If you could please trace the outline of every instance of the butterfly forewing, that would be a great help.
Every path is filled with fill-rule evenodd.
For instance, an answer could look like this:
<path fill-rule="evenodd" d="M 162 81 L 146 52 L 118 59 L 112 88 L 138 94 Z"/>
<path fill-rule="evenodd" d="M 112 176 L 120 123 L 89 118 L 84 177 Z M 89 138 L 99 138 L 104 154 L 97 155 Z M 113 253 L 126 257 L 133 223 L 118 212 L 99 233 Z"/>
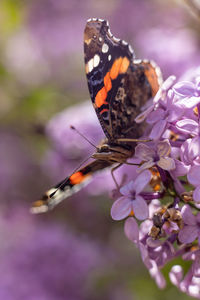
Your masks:
<path fill-rule="evenodd" d="M 111 34 L 108 23 L 107 21 L 94 20 L 92 19 L 87 22 L 84 33 L 84 42 L 85 66 L 89 90 L 92 102 L 98 117 L 106 136 L 110 141 L 114 139 L 113 132 L 113 127 L 111 123 L 112 121 L 110 117 L 111 105 L 111 101 L 115 98 L 122 80 L 128 69 L 133 58 L 133 50 L 126 42 L 116 38 Z"/>
<path fill-rule="evenodd" d="M 135 119 L 140 112 L 141 107 L 156 93 L 159 87 L 160 74 L 157 66 L 148 61 L 134 60 L 134 55 L 131 46 L 125 41 L 116 38 L 111 34 L 108 23 L 109 22 L 96 19 L 92 19 L 87 22 L 85 29 L 84 36 L 85 68 L 92 102 L 104 132 L 110 143 L 116 144 L 118 138 L 139 138 L 142 134 L 144 130 L 144 124 L 139 125 L 135 123 Z"/>

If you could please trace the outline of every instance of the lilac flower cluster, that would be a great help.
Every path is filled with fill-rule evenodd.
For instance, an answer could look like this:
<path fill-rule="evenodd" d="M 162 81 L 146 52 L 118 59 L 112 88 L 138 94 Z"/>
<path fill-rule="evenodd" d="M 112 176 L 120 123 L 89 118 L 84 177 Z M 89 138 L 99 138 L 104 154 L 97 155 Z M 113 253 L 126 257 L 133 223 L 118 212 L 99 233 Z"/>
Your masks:
<path fill-rule="evenodd" d="M 168 262 L 178 257 L 190 261 L 191 267 L 185 275 L 181 265 L 174 265 L 169 273 L 170 281 L 181 290 L 189 295 L 200 299 L 200 204 L 200 125 L 200 76 L 198 72 L 190 80 L 177 82 L 175 76 L 170 76 L 163 84 L 150 105 L 135 121 L 140 122 L 146 119 L 148 126 L 147 133 L 151 140 L 145 143 L 138 143 L 135 149 L 134 158 L 140 159 L 138 167 L 133 169 L 133 179 L 120 187 L 120 196 L 114 201 L 111 210 L 111 215 L 114 220 L 125 220 L 124 228 L 126 236 L 139 248 L 143 262 L 160 288 L 165 287 L 166 282 L 161 270 Z"/>

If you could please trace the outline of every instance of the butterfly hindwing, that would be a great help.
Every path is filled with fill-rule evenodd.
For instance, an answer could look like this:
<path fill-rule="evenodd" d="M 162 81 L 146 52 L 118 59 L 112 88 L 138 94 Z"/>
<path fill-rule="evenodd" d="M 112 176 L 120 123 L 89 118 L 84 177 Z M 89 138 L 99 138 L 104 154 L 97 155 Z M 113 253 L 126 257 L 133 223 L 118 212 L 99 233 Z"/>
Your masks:
<path fill-rule="evenodd" d="M 70 197 L 72 195 L 77 192 L 83 187 L 87 185 L 92 177 L 93 174 L 99 172 L 104 169 L 109 167 L 113 164 L 111 162 L 107 161 L 93 160 L 95 161 L 93 161 L 82 168 L 75 172 L 70 176 L 66 178 L 55 186 L 49 190 L 44 194 L 40 200 L 34 202 L 32 206 L 31 211 L 33 213 L 42 213 L 54 208 L 56 205 L 66 198 Z"/>

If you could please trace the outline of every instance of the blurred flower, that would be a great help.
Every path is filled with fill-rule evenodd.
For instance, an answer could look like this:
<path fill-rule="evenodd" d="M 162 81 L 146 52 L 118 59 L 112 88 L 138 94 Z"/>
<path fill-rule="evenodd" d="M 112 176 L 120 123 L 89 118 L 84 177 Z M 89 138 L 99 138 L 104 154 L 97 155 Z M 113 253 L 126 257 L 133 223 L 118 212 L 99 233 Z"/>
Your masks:
<path fill-rule="evenodd" d="M 199 55 L 198 36 L 195 36 L 195 32 L 191 30 L 187 29 L 181 29 L 176 26 L 173 26 L 173 20 L 172 23 L 169 22 L 167 28 L 159 25 L 153 28 L 151 27 L 143 31 L 137 36 L 136 40 L 141 50 L 142 57 L 147 57 L 156 61 L 156 62 L 161 68 L 164 74 L 164 76 L 168 76 L 172 74 L 179 76 L 188 69 L 193 67 L 198 64 L 200 57 Z M 187 42 L 188 47 L 185 46 Z M 189 56 L 192 59 L 188 59 Z M 148 47 L 145 46 L 148 45 Z"/>
<path fill-rule="evenodd" d="M 70 128 L 72 125 L 84 135 L 93 145 L 98 145 L 104 136 L 103 132 L 91 103 L 88 101 L 74 106 L 73 106 L 58 114 L 47 124 L 46 130 L 46 134 L 52 145 L 52 149 L 47 154 L 45 163 L 47 170 L 51 171 L 54 180 L 62 179 L 72 173 L 80 165 L 86 164 L 86 159 L 90 157 L 96 149 L 75 131 Z M 92 195 L 97 195 L 108 190 L 114 186 L 113 180 L 110 175 L 110 171 L 105 171 L 103 175 L 99 174 L 96 176 L 91 187 L 87 186 L 87 191 Z"/>
<path fill-rule="evenodd" d="M 172 283 L 179 288 L 182 292 L 186 293 L 190 296 L 195 298 L 200 299 L 200 279 L 199 281 L 200 273 L 200 251 L 196 250 L 192 251 L 192 250 L 184 256 L 185 261 L 186 260 L 192 260 L 193 262 L 190 268 L 184 277 L 184 274 L 182 266 L 178 265 L 174 265 L 171 269 L 169 276 Z"/>
<path fill-rule="evenodd" d="M 46 224 L 38 221 L 27 215 L 26 211 L 17 209 L 16 211 L 11 213 L 9 217 L 5 217 L 1 214 L 0 222 L 2 235 L 1 236 L 1 248 L 0 253 L 1 271 L 0 294 L 2 299 L 82 299 L 93 299 L 91 285 L 92 281 L 90 281 L 92 273 L 104 265 L 104 259 L 101 254 L 101 246 L 92 242 L 85 237 L 77 236 L 71 231 L 69 227 L 65 229 L 59 225 L 47 222 Z"/>
<path fill-rule="evenodd" d="M 15 33 L 8 41 L 5 48 L 5 55 L 4 64 L 8 71 L 15 75 L 17 79 L 25 85 L 25 84 L 30 87 L 40 85 L 49 75 L 49 69 L 47 64 L 44 58 L 41 53 L 40 49 L 37 45 L 35 41 L 31 36 L 29 32 L 24 29 Z"/>
<path fill-rule="evenodd" d="M 24 140 L 18 135 L 14 133 L 9 130 L 3 130 L 3 128 L 0 132 L 0 166 L 1 164 L 0 173 L 0 188 L 1 192 L 0 197 L 0 204 L 5 204 L 9 207 L 8 203 L 14 202 L 16 199 L 27 200 L 27 193 L 29 196 L 29 198 L 33 200 L 35 193 L 36 186 L 39 184 L 34 181 L 34 176 L 39 172 L 39 168 L 34 164 L 34 161 L 31 155 L 31 149 L 26 144 Z"/>

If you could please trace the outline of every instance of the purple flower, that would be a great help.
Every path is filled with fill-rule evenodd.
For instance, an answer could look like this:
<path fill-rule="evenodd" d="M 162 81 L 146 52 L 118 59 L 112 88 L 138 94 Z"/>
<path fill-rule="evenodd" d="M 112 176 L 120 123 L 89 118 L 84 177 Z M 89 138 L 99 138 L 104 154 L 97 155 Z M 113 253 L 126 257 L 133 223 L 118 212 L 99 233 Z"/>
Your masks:
<path fill-rule="evenodd" d="M 140 123 L 144 121 L 144 120 L 150 113 L 158 108 L 159 104 L 159 102 L 164 101 L 169 89 L 171 88 L 176 80 L 176 77 L 172 75 L 171 75 L 162 83 L 158 91 L 153 100 L 153 103 L 151 103 L 151 101 L 147 103 L 147 107 L 144 107 L 144 111 L 136 117 L 135 121 L 137 122 L 135 123 Z"/>
<path fill-rule="evenodd" d="M 133 183 L 133 181 L 130 182 L 126 185 L 121 188 L 120 191 L 123 196 L 116 200 L 112 206 L 111 211 L 111 215 L 114 220 L 121 220 L 125 218 L 131 214 L 133 211 L 135 216 L 135 217 L 140 220 L 144 220 L 144 219 L 148 218 L 148 206 L 145 200 L 142 196 L 141 193 L 145 187 L 149 182 L 151 178 L 151 173 L 147 170 L 145 170 L 145 171 L 138 175 L 138 176 Z"/>
<path fill-rule="evenodd" d="M 177 105 L 174 101 L 174 94 L 171 89 L 170 91 L 169 89 L 165 102 L 160 100 L 159 105 L 159 107 L 155 110 L 150 113 L 147 119 L 147 123 L 152 124 L 154 124 L 149 137 L 152 139 L 159 139 L 163 134 L 166 129 L 170 127 L 171 124 L 179 119 L 183 113 L 183 111 L 182 107 Z"/>
<path fill-rule="evenodd" d="M 144 162 L 140 168 L 139 169 L 141 170 L 148 169 L 155 165 L 156 165 L 165 170 L 171 170 L 175 168 L 175 163 L 173 159 L 169 157 L 169 156 L 171 149 L 170 144 L 168 140 L 163 140 L 165 141 L 159 141 L 156 145 L 156 149 L 145 144 L 140 144 L 136 146 L 135 152 L 135 156 L 139 158 Z"/>
<path fill-rule="evenodd" d="M 195 186 L 195 188 L 193 192 L 193 196 L 194 202 L 195 200 L 198 204 L 200 201 L 200 184 L 199 179 L 200 165 L 194 165 L 194 167 L 193 165 L 188 173 L 187 177 L 189 182 L 194 186 Z"/>
<path fill-rule="evenodd" d="M 142 223 L 142 234 L 139 241 L 137 243 L 139 249 L 141 254 L 142 259 L 149 272 L 151 276 L 156 282 L 159 288 L 164 288 L 166 284 L 165 278 L 161 272 L 161 268 L 170 260 L 174 257 L 175 253 L 175 251 L 173 245 L 169 242 L 171 241 L 166 241 L 162 242 L 158 240 L 152 240 L 148 235 L 148 233 L 151 227 L 151 223 L 145 224 L 145 223 L 149 221 L 146 221 Z"/>
<path fill-rule="evenodd" d="M 193 162 L 194 164 L 196 160 L 198 164 L 199 158 L 199 150 L 200 148 L 199 137 L 195 137 L 192 139 L 190 138 L 185 141 L 182 145 L 180 151 L 180 157 L 182 161 L 185 165 L 193 165 Z"/>
<path fill-rule="evenodd" d="M 153 259 L 151 259 L 151 255 L 152 249 L 150 246 L 149 248 L 147 244 L 145 239 L 145 243 L 143 239 L 143 242 L 139 242 L 138 244 L 141 255 L 143 262 L 149 271 L 150 274 L 152 278 L 154 278 L 155 281 L 159 288 L 163 288 L 166 286 L 166 282 L 164 277 L 160 270 L 158 265 L 156 261 Z M 160 249 L 162 249 L 160 246 L 160 242 L 159 245 Z M 159 253 L 158 254 L 159 256 Z"/>
<path fill-rule="evenodd" d="M 138 225 L 136 221 L 133 217 L 129 217 L 125 222 L 124 226 L 124 230 L 125 234 L 126 235 L 128 239 L 137 244 L 139 240 L 139 230 Z"/>
<path fill-rule="evenodd" d="M 182 81 L 175 84 L 173 88 L 174 92 L 180 97 L 183 98 L 178 102 L 188 108 L 192 108 L 196 106 L 200 101 L 200 79 L 198 79 L 195 85 L 193 82 L 187 81 Z"/>
<path fill-rule="evenodd" d="M 190 207 L 188 206 L 190 205 L 186 205 L 182 208 L 181 212 L 184 224 L 184 225 L 183 229 L 181 229 L 178 235 L 178 237 L 181 243 L 186 244 L 193 242 L 197 237 L 200 245 L 200 213 L 199 213 L 195 216 L 193 215 Z"/>
<path fill-rule="evenodd" d="M 171 270 L 169 274 L 170 279 L 173 284 L 179 288 L 182 292 L 186 293 L 190 296 L 200 299 L 200 251 L 199 250 L 195 251 L 191 251 L 185 255 L 183 255 L 183 259 L 188 260 L 192 260 L 193 262 L 190 268 L 184 277 L 183 272 L 183 268 L 179 265 L 174 265 Z"/>

